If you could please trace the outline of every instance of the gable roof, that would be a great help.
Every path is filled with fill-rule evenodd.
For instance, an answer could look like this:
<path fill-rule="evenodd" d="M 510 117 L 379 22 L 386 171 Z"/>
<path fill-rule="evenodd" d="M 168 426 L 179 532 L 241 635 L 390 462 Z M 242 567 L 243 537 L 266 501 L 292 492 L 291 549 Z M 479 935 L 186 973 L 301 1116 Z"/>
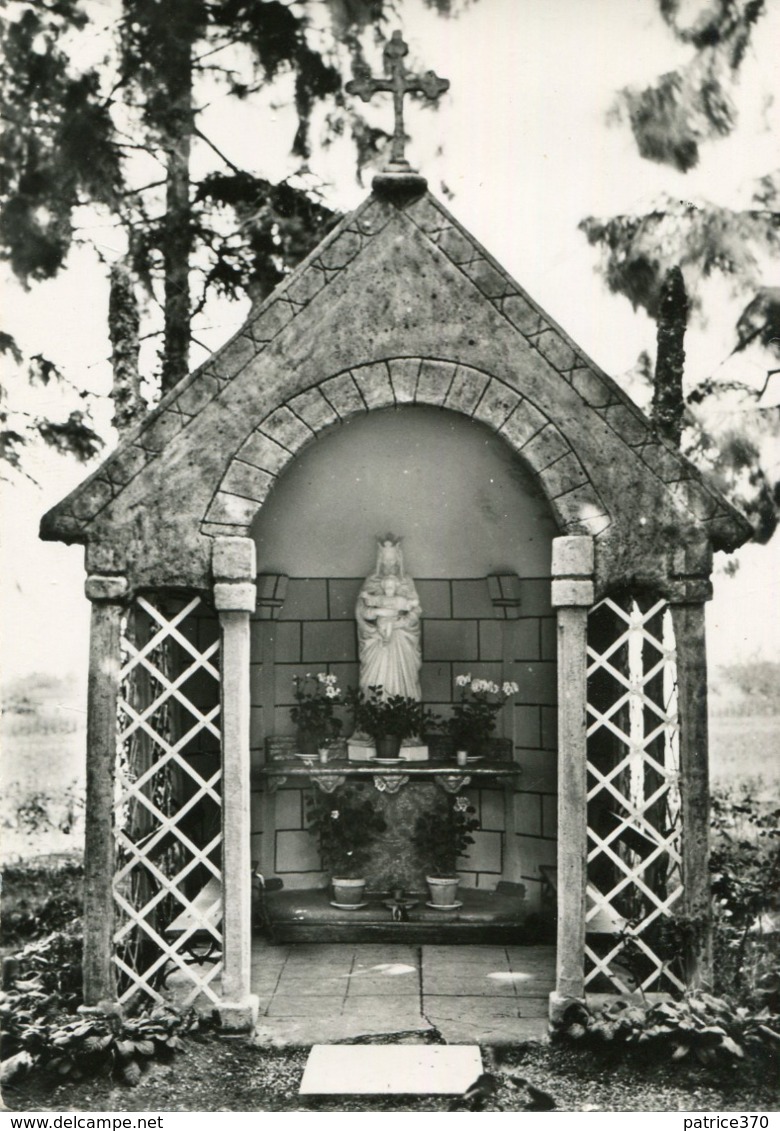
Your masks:
<path fill-rule="evenodd" d="M 138 584 L 203 584 L 208 575 L 210 536 L 244 532 L 287 458 L 327 426 L 381 405 L 374 387 L 390 389 L 381 404 L 433 403 L 472 415 L 494 427 L 532 464 L 565 532 L 589 532 L 611 550 L 612 574 L 632 572 L 631 558 L 653 547 L 650 533 L 678 543 L 707 540 L 714 548 L 731 550 L 749 538 L 752 528 L 682 455 L 656 436 L 648 419 L 610 377 L 604 374 L 431 194 L 399 196 L 378 190 L 334 229 L 247 320 L 235 336 L 174 388 L 84 483 L 42 518 L 41 537 L 88 544 L 88 567 L 97 571 L 129 571 Z M 468 406 L 466 372 L 485 376 L 474 405 Z M 637 513 L 641 508 L 650 527 L 637 542 Z M 417 360 L 415 379 L 397 376 Z M 553 493 L 554 468 L 564 490 Z"/>

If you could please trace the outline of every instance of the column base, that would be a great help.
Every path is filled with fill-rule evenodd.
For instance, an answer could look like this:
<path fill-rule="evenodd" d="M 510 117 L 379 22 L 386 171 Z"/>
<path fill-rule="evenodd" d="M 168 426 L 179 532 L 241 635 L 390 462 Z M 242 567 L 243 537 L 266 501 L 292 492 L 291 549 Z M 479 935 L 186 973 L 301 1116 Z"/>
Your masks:
<path fill-rule="evenodd" d="M 555 1027 L 563 1023 L 566 1014 L 571 1007 L 576 1005 L 585 1009 L 585 999 L 581 997 L 569 996 L 553 991 L 549 996 L 548 1014 L 551 1027 Z"/>
<path fill-rule="evenodd" d="M 226 1032 L 247 1032 L 253 1030 L 257 1021 L 259 1009 L 259 999 L 257 995 L 250 994 L 243 1001 L 237 1002 L 221 1001 L 216 1008 L 219 1019 L 221 1029 Z"/>

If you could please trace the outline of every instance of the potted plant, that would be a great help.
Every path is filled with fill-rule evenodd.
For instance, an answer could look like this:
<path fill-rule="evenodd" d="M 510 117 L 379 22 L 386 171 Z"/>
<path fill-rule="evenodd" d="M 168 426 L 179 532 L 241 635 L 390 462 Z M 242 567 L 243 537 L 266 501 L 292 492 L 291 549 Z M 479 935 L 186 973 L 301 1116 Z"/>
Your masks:
<path fill-rule="evenodd" d="M 496 726 L 497 715 L 508 699 L 519 691 L 518 683 L 506 681 L 502 685 L 483 679 L 472 679 L 470 674 L 455 676 L 455 684 L 460 690 L 460 698 L 454 703 L 452 716 L 445 723 L 446 729 L 453 739 L 457 750 L 465 750 L 473 757 L 481 757 L 489 751 L 491 736 Z"/>
<path fill-rule="evenodd" d="M 293 677 L 295 704 L 290 710 L 291 718 L 297 729 L 296 737 L 299 753 L 316 756 L 320 746 L 337 737 L 343 723 L 334 715 L 334 708 L 342 703 L 341 694 L 335 675 L 322 672 L 315 675 L 309 674 Z"/>
<path fill-rule="evenodd" d="M 386 830 L 386 822 L 362 784 L 343 786 L 332 794 L 317 793 L 307 800 L 309 832 L 318 837 L 323 869 L 329 873 L 333 887 L 334 902 L 345 906 L 356 906 L 362 903 L 366 884 L 365 869 L 370 859 L 372 845 L 377 836 Z"/>
<path fill-rule="evenodd" d="M 399 695 L 385 697 L 382 685 L 368 687 L 368 691 L 350 689 L 346 696 L 346 705 L 354 721 L 356 732 L 369 735 L 375 742 L 378 758 L 398 758 L 403 739 L 422 735 L 425 728 L 434 724 L 435 717 L 416 699 Z"/>
<path fill-rule="evenodd" d="M 426 876 L 432 904 L 437 907 L 450 908 L 455 905 L 459 880 L 456 868 L 458 859 L 467 855 L 466 848 L 475 842 L 471 835 L 480 825 L 474 808 L 462 794 L 454 797 L 449 796 L 437 808 L 420 813 L 415 824 L 412 841 L 427 870 Z"/>

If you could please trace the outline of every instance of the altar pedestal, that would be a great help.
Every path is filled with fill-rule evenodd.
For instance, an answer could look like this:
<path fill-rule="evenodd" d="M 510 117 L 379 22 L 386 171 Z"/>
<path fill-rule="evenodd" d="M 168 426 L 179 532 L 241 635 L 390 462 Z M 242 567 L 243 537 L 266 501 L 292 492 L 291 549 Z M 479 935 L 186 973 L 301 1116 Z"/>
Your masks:
<path fill-rule="evenodd" d="M 500 923 L 515 930 L 526 914 L 522 902 L 522 885 L 507 882 L 514 873 L 506 869 L 506 853 L 500 845 L 511 835 L 494 816 L 501 813 L 501 790 L 506 791 L 506 817 L 512 812 L 511 794 L 522 770 L 508 760 L 479 760 L 461 767 L 451 759 L 383 766 L 370 762 L 358 764 L 341 759 L 323 764 L 317 760 L 290 756 L 271 760 L 257 772 L 258 782 L 268 800 L 267 809 L 273 814 L 275 792 L 281 789 L 285 815 L 291 810 L 287 798 L 298 789 L 318 789 L 337 800 L 339 790 L 348 783 L 363 785 L 384 817 L 388 828 L 374 841 L 372 859 L 366 869 L 368 906 L 358 912 L 330 908 L 326 879 L 314 871 L 310 888 L 297 882 L 295 891 L 283 891 L 269 898 L 270 917 L 287 940 L 293 938 L 365 939 L 392 920 L 392 911 L 384 901 L 399 888 L 417 903 L 406 920 L 393 925 L 392 930 L 412 931 L 415 938 L 435 936 L 437 929 L 448 935 L 456 924 L 459 936 L 478 934 L 480 941 L 488 941 L 489 927 Z M 493 815 L 487 831 L 473 834 L 485 841 L 493 859 L 487 867 L 491 874 L 479 878 L 479 891 L 474 891 L 480 845 L 470 849 L 459 897 L 464 902 L 463 918 L 451 912 L 432 912 L 430 923 L 420 917 L 429 913 L 425 862 L 420 859 L 411 841 L 418 814 L 448 804 L 448 797 L 469 789 L 470 797 L 492 799 L 486 811 Z M 280 836 L 301 836 L 315 849 L 309 833 L 281 833 Z M 327 935 L 317 935 L 318 923 Z"/>

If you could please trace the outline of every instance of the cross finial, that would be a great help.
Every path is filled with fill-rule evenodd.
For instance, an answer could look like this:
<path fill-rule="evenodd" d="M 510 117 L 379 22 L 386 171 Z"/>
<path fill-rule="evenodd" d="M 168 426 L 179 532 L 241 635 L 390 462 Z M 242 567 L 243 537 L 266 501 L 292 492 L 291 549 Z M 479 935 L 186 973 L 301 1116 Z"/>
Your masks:
<path fill-rule="evenodd" d="M 375 78 L 367 71 L 345 84 L 347 93 L 357 95 L 365 102 L 369 101 L 375 92 L 392 92 L 394 104 L 394 130 L 391 148 L 391 162 L 386 171 L 405 172 L 411 168 L 405 158 L 405 133 L 403 115 L 403 103 L 404 95 L 411 92 L 420 92 L 430 99 L 435 99 L 449 88 L 449 80 L 439 78 L 432 70 L 419 75 L 407 72 L 403 61 L 409 49 L 402 37 L 402 33 L 396 30 L 385 47 L 383 55 L 387 78 Z"/>

